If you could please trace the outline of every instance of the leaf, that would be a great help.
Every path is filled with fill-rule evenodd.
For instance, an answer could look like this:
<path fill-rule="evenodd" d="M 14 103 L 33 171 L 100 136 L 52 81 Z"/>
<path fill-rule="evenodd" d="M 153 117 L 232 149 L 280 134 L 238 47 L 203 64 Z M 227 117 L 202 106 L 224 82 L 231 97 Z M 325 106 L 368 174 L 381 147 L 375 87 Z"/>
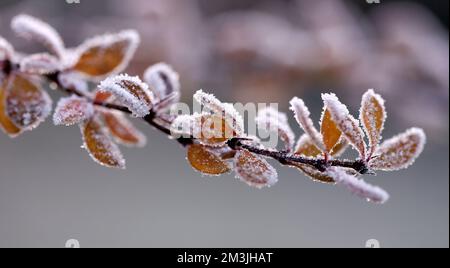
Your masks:
<path fill-rule="evenodd" d="M 12 138 L 13 138 L 21 134 L 22 130 L 19 128 L 14 124 L 6 113 L 6 102 L 7 92 L 6 88 L 7 84 L 7 80 L 6 80 L 1 84 L 0 85 L 0 128 L 7 134 Z"/>
<path fill-rule="evenodd" d="M 132 112 L 133 116 L 138 117 L 143 117 L 148 114 L 153 106 L 154 97 L 152 92 L 149 90 L 148 85 L 140 80 L 137 76 L 133 77 L 129 76 L 126 74 L 122 74 L 120 75 L 114 76 L 106 79 L 102 81 L 98 87 L 98 91 L 104 91 L 112 94 L 120 103 L 128 108 Z"/>
<path fill-rule="evenodd" d="M 58 103 L 55 109 L 53 116 L 53 121 L 55 125 L 64 125 L 68 126 L 80 123 L 90 118 L 94 115 L 94 107 L 92 103 L 85 98 L 76 96 L 70 96 L 72 97 L 61 98 Z"/>
<path fill-rule="evenodd" d="M 83 138 L 84 143 L 83 147 L 89 152 L 93 160 L 102 165 L 108 167 L 116 168 L 125 169 L 125 160 L 122 155 L 117 145 L 113 141 L 99 120 L 98 117 L 94 116 L 89 120 L 81 124 L 80 123 L 80 127 Z"/>
<path fill-rule="evenodd" d="M 187 158 L 192 167 L 196 170 L 204 174 L 213 175 L 219 175 L 230 171 L 229 165 L 225 162 L 218 156 L 212 152 L 208 150 L 208 148 L 202 145 L 198 144 L 188 145 Z"/>
<path fill-rule="evenodd" d="M 346 106 L 339 101 L 335 94 L 322 94 L 322 98 L 327 109 L 330 113 L 332 119 L 341 132 L 342 132 L 347 139 L 359 153 L 361 159 L 365 159 L 366 145 L 364 141 L 364 135 L 362 130 L 359 125 L 359 123 L 354 117 L 350 115 L 348 110 Z"/>
<path fill-rule="evenodd" d="M 333 177 L 337 184 L 342 185 L 348 189 L 352 193 L 368 201 L 381 204 L 385 203 L 389 198 L 389 194 L 381 188 L 369 184 L 360 179 L 345 172 L 343 169 L 335 167 L 330 167 L 327 171 L 328 174 Z"/>
<path fill-rule="evenodd" d="M 324 172 L 322 172 L 311 166 L 306 164 L 295 163 L 290 166 L 293 166 L 297 168 L 301 171 L 308 177 L 314 181 L 323 183 L 328 184 L 335 184 L 334 178 Z"/>
<path fill-rule="evenodd" d="M 331 155 L 334 157 L 338 157 L 345 152 L 346 148 L 347 149 L 349 144 L 346 138 L 345 137 L 341 137 L 337 144 L 334 146 L 331 152 Z"/>
<path fill-rule="evenodd" d="M 423 130 L 418 128 L 411 128 L 405 132 L 394 137 L 382 143 L 375 153 L 373 158 L 369 161 L 369 165 L 372 169 L 377 170 L 392 171 L 406 168 L 411 165 L 422 152 L 426 141 L 426 136 Z"/>
<path fill-rule="evenodd" d="M 323 142 L 325 146 L 326 153 L 330 153 L 335 146 L 338 142 L 340 138 L 342 133 L 336 125 L 332 119 L 329 110 L 324 107 L 324 110 L 322 114 L 321 123 L 321 131 Z"/>
<path fill-rule="evenodd" d="M 6 89 L 7 93 L 6 102 L 6 114 L 17 127 L 26 130 L 30 130 L 38 126 L 50 113 L 52 102 L 48 94 L 24 76 L 20 75 L 12 75 L 7 83 Z"/>
<path fill-rule="evenodd" d="M 294 142 L 295 136 L 293 132 L 288 123 L 288 120 L 286 114 L 280 112 L 271 107 L 266 107 L 258 112 L 256 119 L 257 124 L 261 127 L 268 130 L 273 130 L 277 132 L 280 139 L 284 142 L 286 151 L 291 151 L 294 146 Z"/>
<path fill-rule="evenodd" d="M 295 149 L 294 154 L 301 155 L 309 157 L 314 157 L 318 156 L 322 153 L 312 141 L 309 135 L 305 134 L 303 134 L 299 139 L 297 142 L 296 148 Z"/>
<path fill-rule="evenodd" d="M 155 96 L 158 100 L 162 100 L 174 92 L 176 96 L 179 96 L 180 88 L 179 76 L 177 72 L 170 66 L 164 63 L 159 63 L 149 67 L 144 73 L 144 80 L 150 87 Z M 179 98 L 174 98 L 173 103 L 178 102 Z"/>
<path fill-rule="evenodd" d="M 90 96 L 93 94 L 89 91 L 89 87 L 88 84 L 86 80 L 79 76 L 79 74 L 72 71 L 66 71 L 59 73 L 58 78 L 59 82 L 63 88 L 71 89 L 86 96 Z"/>
<path fill-rule="evenodd" d="M 311 119 L 309 110 L 304 103 L 303 100 L 295 96 L 290 102 L 290 109 L 294 112 L 295 118 L 306 134 L 308 134 L 313 142 L 316 146 L 318 148 L 323 151 L 325 147 L 322 141 L 321 135 L 314 126 L 314 125 Z"/>
<path fill-rule="evenodd" d="M 371 157 L 381 139 L 381 135 L 384 125 L 386 118 L 386 113 L 383 98 L 379 94 L 375 94 L 371 88 L 363 95 L 362 100 L 360 112 L 360 121 L 369 140 L 369 149 L 368 158 Z"/>
<path fill-rule="evenodd" d="M 230 139 L 238 136 L 236 130 L 222 117 L 216 114 L 195 114 L 193 117 L 193 133 L 192 131 L 193 137 L 197 139 L 203 144 L 211 146 L 220 146 L 224 145 L 226 141 Z"/>
<path fill-rule="evenodd" d="M 117 111 L 112 111 L 108 112 L 104 111 L 106 112 L 102 112 L 105 124 L 108 128 L 111 134 L 116 140 L 118 142 L 125 145 L 130 146 L 143 147 L 146 143 L 146 139 L 145 135 L 140 132 L 122 113 Z"/>
<path fill-rule="evenodd" d="M 10 43 L 2 37 L 0 35 L 0 60 L 8 60 L 12 59 L 15 52 L 14 53 L 14 49 Z"/>
<path fill-rule="evenodd" d="M 11 23 L 11 27 L 16 34 L 24 38 L 38 42 L 45 46 L 53 53 L 61 59 L 64 57 L 65 51 L 65 46 L 60 36 L 55 29 L 46 23 L 38 19 L 28 15 L 22 14 L 13 18 Z"/>
<path fill-rule="evenodd" d="M 240 150 L 236 153 L 234 161 L 235 169 L 238 178 L 250 186 L 258 188 L 269 187 L 275 184 L 278 180 L 278 176 L 277 172 L 265 159 L 246 150 Z"/>
<path fill-rule="evenodd" d="M 138 33 L 132 30 L 127 30 L 114 34 L 106 34 L 92 38 L 86 41 L 76 49 L 78 57 L 74 64 L 73 69 L 86 75 L 95 78 L 99 78 L 123 71 L 128 64 L 135 52 L 140 41 Z"/>
<path fill-rule="evenodd" d="M 206 108 L 207 112 L 211 112 L 217 115 L 222 117 L 233 130 L 235 132 L 239 135 L 243 134 L 244 125 L 243 120 L 241 116 L 231 104 L 223 103 L 216 98 L 212 94 L 208 94 L 202 91 L 203 90 L 198 90 L 193 96 L 195 100 Z"/>
<path fill-rule="evenodd" d="M 44 75 L 54 73 L 58 71 L 63 67 L 60 62 L 57 58 L 49 54 L 45 53 L 35 54 L 26 57 L 21 60 L 20 64 L 20 68 L 21 72 L 31 74 Z"/>

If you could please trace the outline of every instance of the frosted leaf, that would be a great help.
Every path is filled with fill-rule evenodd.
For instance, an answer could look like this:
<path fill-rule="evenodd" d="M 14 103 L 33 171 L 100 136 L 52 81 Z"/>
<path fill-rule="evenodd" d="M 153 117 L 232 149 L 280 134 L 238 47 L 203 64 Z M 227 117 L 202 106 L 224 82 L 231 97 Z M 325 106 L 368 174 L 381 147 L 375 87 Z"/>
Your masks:
<path fill-rule="evenodd" d="M 193 137 L 197 139 L 203 144 L 211 146 L 220 146 L 224 145 L 226 141 L 232 138 L 239 136 L 237 133 L 229 123 L 229 121 L 227 121 L 222 117 L 220 115 L 203 113 L 204 114 L 193 114 L 193 120 L 192 131 Z"/>
<path fill-rule="evenodd" d="M 341 137 L 337 144 L 334 146 L 330 154 L 334 157 L 338 157 L 344 153 L 347 148 L 348 148 L 349 144 L 346 138 L 345 137 Z"/>
<path fill-rule="evenodd" d="M 317 182 L 328 184 L 335 184 L 334 178 L 325 172 L 322 172 L 311 166 L 306 164 L 296 163 L 289 164 L 298 169 L 309 178 L 314 181 Z"/>
<path fill-rule="evenodd" d="M 111 134 L 115 139 L 119 143 L 129 146 L 143 147 L 146 143 L 146 136 L 141 132 L 126 118 L 122 112 L 116 111 L 102 112 L 105 125 L 109 130 Z"/>
<path fill-rule="evenodd" d="M 223 103 L 217 99 L 214 95 L 206 93 L 199 89 L 193 96 L 196 101 L 201 104 L 209 111 L 217 115 L 222 116 L 238 135 L 243 134 L 244 125 L 243 120 L 241 116 L 232 105 L 227 103 Z"/>
<path fill-rule="evenodd" d="M 376 151 L 373 158 L 369 161 L 370 168 L 377 170 L 392 171 L 406 168 L 411 165 L 423 150 L 426 140 L 426 136 L 423 130 L 418 128 L 411 128 L 405 132 L 383 142 Z"/>
<path fill-rule="evenodd" d="M 321 131 L 323 142 L 325 146 L 326 153 L 330 153 L 340 139 L 342 133 L 336 125 L 332 118 L 330 113 L 329 110 L 324 107 L 321 118 Z"/>
<path fill-rule="evenodd" d="M 383 130 L 385 119 L 386 121 L 386 113 L 384 103 L 384 99 L 380 95 L 375 93 L 371 88 L 363 95 L 361 104 L 360 115 L 360 121 L 368 138 L 369 142 L 369 146 L 368 159 L 372 156 L 377 146 L 381 139 L 381 134 Z"/>
<path fill-rule="evenodd" d="M 194 145 L 189 145 L 187 153 L 187 158 L 192 167 L 196 170 L 204 174 L 211 175 L 218 175 L 229 172 L 231 170 L 229 165 L 218 156 L 211 151 L 206 147 L 202 145 L 198 144 L 192 144 Z"/>
<path fill-rule="evenodd" d="M 58 76 L 58 80 L 62 87 L 75 90 L 77 92 L 82 94 L 86 96 L 88 96 L 93 95 L 89 91 L 89 87 L 87 81 L 81 77 L 76 73 L 70 71 L 68 72 L 61 72 Z"/>
<path fill-rule="evenodd" d="M 2 82 L 0 80 L 0 129 L 1 129 L 8 135 L 12 138 L 16 137 L 22 133 L 22 130 L 13 123 L 10 118 L 6 113 L 6 103 L 7 93 L 8 81 L 7 79 Z"/>
<path fill-rule="evenodd" d="M 145 82 L 149 85 L 155 95 L 157 99 L 162 100 L 167 96 L 175 92 L 180 93 L 180 84 L 178 72 L 177 74 L 172 67 L 164 63 L 158 63 L 153 65 L 145 70 L 143 78 Z M 173 103 L 178 102 L 179 98 L 175 98 Z M 178 94 L 175 96 L 179 96 Z"/>
<path fill-rule="evenodd" d="M 80 128 L 82 135 L 84 143 L 83 147 L 88 151 L 93 160 L 102 165 L 108 167 L 116 168 L 125 169 L 125 160 L 122 155 L 117 145 L 113 141 L 109 135 L 107 131 L 101 123 L 97 116 L 91 117 L 91 119 L 80 124 Z"/>
<path fill-rule="evenodd" d="M 178 115 L 174 120 L 171 125 L 171 132 L 173 136 L 179 135 L 180 136 L 188 137 L 193 136 L 193 130 L 195 117 L 192 115 Z"/>
<path fill-rule="evenodd" d="M 61 98 L 56 106 L 55 111 L 53 115 L 53 121 L 55 125 L 64 125 L 68 126 L 80 123 L 90 118 L 94 115 L 94 108 L 92 103 L 85 98 L 76 96 L 70 96 L 72 97 Z"/>
<path fill-rule="evenodd" d="M 299 124 L 305 132 L 305 133 L 309 135 L 316 146 L 322 151 L 323 151 L 325 147 L 322 141 L 321 135 L 314 126 L 313 122 L 310 117 L 310 113 L 309 110 L 304 103 L 303 100 L 295 96 L 290 102 L 290 109 L 294 112 L 295 118 Z"/>
<path fill-rule="evenodd" d="M 154 107 L 154 110 L 158 112 L 159 113 L 163 112 L 169 109 L 174 104 L 178 102 L 180 97 L 180 93 L 178 92 L 173 92 L 166 96 L 162 99 L 158 101 L 157 102 Z"/>
<path fill-rule="evenodd" d="M 278 180 L 278 175 L 276 169 L 269 164 L 265 159 L 246 150 L 239 150 L 236 154 L 234 160 L 234 164 L 236 173 L 238 178 L 250 186 L 255 187 L 260 189 L 264 187 L 269 187 L 275 184 Z"/>
<path fill-rule="evenodd" d="M 49 54 L 45 53 L 35 54 L 26 57 L 21 60 L 20 65 L 20 71 L 26 73 L 31 74 L 44 75 L 54 73 L 60 70 L 62 66 L 59 59 Z"/>
<path fill-rule="evenodd" d="M 322 153 L 312 141 L 309 135 L 305 134 L 303 134 L 299 139 L 297 142 L 296 148 L 295 149 L 294 154 L 301 155 L 309 157 L 314 157 L 318 156 Z"/>
<path fill-rule="evenodd" d="M 0 60 L 11 59 L 13 58 L 14 53 L 14 49 L 11 44 L 2 37 L 0 35 Z"/>
<path fill-rule="evenodd" d="M 285 147 L 287 151 L 291 151 L 294 146 L 295 135 L 294 134 L 288 123 L 288 120 L 286 114 L 280 112 L 271 107 L 266 107 L 258 112 L 256 119 L 257 124 L 261 127 L 268 130 L 272 130 L 277 132 L 281 140 L 285 143 Z"/>
<path fill-rule="evenodd" d="M 326 172 L 332 177 L 333 177 L 337 184 L 341 185 L 345 187 L 352 193 L 368 201 L 376 203 L 381 204 L 385 203 L 389 198 L 389 194 L 385 191 L 379 187 L 371 185 L 362 180 L 356 177 L 345 172 L 343 169 L 335 167 L 330 167 Z"/>
<path fill-rule="evenodd" d="M 138 33 L 133 30 L 128 30 L 113 34 L 106 34 L 92 38 L 86 41 L 75 50 L 78 57 L 73 68 L 81 73 L 94 78 L 100 78 L 123 71 L 134 54 L 140 41 Z"/>
<path fill-rule="evenodd" d="M 63 58 L 65 50 L 65 46 L 60 36 L 55 29 L 46 23 L 38 19 L 28 15 L 23 14 L 17 16 L 12 19 L 11 26 L 13 30 L 18 35 L 24 38 L 38 42 L 44 45 L 50 51 L 60 58 Z"/>
<path fill-rule="evenodd" d="M 149 89 L 147 84 L 141 81 L 137 76 L 133 77 L 129 76 L 125 74 L 114 76 L 106 79 L 102 81 L 98 87 L 98 91 L 103 91 L 111 93 L 120 103 L 128 108 L 132 112 L 133 116 L 138 117 L 143 117 L 148 114 L 149 114 L 152 107 L 154 98 L 152 93 Z"/>
<path fill-rule="evenodd" d="M 48 94 L 27 78 L 21 75 L 14 75 L 8 82 L 6 88 L 7 93 L 6 102 L 6 114 L 17 127 L 26 130 L 30 130 L 38 126 L 50 113 L 52 102 Z"/>
<path fill-rule="evenodd" d="M 339 101 L 335 94 L 322 94 L 322 98 L 327 110 L 329 110 L 331 117 L 336 124 L 339 129 L 359 153 L 362 160 L 365 158 L 366 146 L 364 139 L 364 135 L 362 130 L 359 125 L 359 122 L 352 116 L 350 114 L 346 106 Z"/>

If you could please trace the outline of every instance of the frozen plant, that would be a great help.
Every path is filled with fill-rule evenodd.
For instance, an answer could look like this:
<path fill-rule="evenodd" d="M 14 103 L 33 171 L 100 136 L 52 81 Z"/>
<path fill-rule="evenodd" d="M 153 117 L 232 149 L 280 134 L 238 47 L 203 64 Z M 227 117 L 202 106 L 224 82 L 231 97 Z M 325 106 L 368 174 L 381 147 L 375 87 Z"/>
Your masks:
<path fill-rule="evenodd" d="M 118 143 L 130 146 L 145 146 L 146 137 L 128 120 L 127 115 L 137 117 L 159 130 L 186 148 L 188 161 L 195 170 L 208 175 L 220 175 L 234 170 L 238 178 L 250 186 L 258 188 L 273 186 L 278 180 L 277 171 L 266 159 L 276 160 L 282 165 L 296 168 L 315 181 L 343 186 L 356 195 L 372 202 L 385 203 L 390 196 L 382 189 L 367 183 L 360 177 L 365 174 L 373 174 L 378 170 L 389 171 L 403 169 L 412 164 L 422 151 L 426 140 L 423 129 L 413 128 L 380 144 L 386 116 L 384 101 L 381 96 L 370 90 L 363 94 L 359 118 L 354 118 L 343 103 L 332 93 L 322 95 L 324 105 L 319 130 L 315 127 L 307 107 L 302 99 L 295 97 L 290 102 L 294 117 L 305 133 L 296 140 L 295 135 L 288 123 L 287 115 L 270 108 L 259 111 L 256 121 L 260 127 L 275 131 L 285 146 L 283 151 L 272 148 L 264 148 L 258 139 L 245 133 L 243 119 L 231 104 L 222 102 L 212 95 L 199 90 L 192 97 L 205 108 L 203 112 L 190 115 L 171 116 L 167 111 L 170 107 L 178 102 L 180 90 L 179 76 L 169 65 L 162 63 L 148 67 L 141 81 L 140 77 L 121 74 L 133 55 L 139 42 L 139 35 L 131 30 L 95 37 L 74 48 L 66 48 L 58 33 L 46 23 L 26 15 L 19 15 L 12 20 L 12 28 L 19 35 L 44 44 L 51 52 L 27 55 L 16 52 L 9 42 L 0 37 L 0 128 L 12 138 L 38 126 L 50 114 L 52 102 L 49 96 L 42 88 L 42 81 L 46 81 L 67 95 L 58 101 L 53 116 L 54 125 L 79 125 L 85 147 L 95 161 L 104 166 L 125 169 L 125 160 L 119 148 Z M 351 145 L 360 155 L 356 160 L 342 159 L 338 157 Z M 95 89 L 89 90 L 89 82 L 100 82 Z"/>

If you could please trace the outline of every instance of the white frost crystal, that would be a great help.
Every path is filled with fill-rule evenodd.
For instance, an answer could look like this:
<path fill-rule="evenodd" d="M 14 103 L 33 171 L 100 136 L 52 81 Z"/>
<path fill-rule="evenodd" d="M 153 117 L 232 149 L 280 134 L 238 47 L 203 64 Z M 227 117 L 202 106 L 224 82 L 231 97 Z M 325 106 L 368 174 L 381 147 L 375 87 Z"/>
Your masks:
<path fill-rule="evenodd" d="M 234 164 L 237 177 L 246 183 L 250 186 L 255 187 L 260 189 L 264 187 L 269 187 L 274 185 L 278 180 L 278 175 L 276 169 L 271 166 L 265 159 L 246 150 L 241 150 L 236 153 L 234 160 Z"/>
<path fill-rule="evenodd" d="M 72 97 L 61 98 L 58 103 L 55 109 L 53 116 L 53 121 L 55 125 L 64 125 L 68 126 L 80 123 L 85 120 L 91 118 L 94 114 L 94 109 L 93 104 L 86 99 L 81 97 L 75 96 L 70 96 Z"/>
<path fill-rule="evenodd" d="M 155 95 L 159 100 L 163 99 L 167 96 L 174 92 L 180 92 L 180 85 L 179 76 L 177 72 L 173 68 L 167 64 L 163 63 L 158 63 L 151 66 L 144 72 L 143 80 L 148 84 Z M 174 102 L 179 101 L 177 100 L 173 100 Z"/>
<path fill-rule="evenodd" d="M 57 72 L 63 67 L 61 64 L 59 59 L 49 54 L 45 53 L 38 54 L 34 54 L 26 57 L 21 60 L 20 65 L 20 70 L 25 73 L 43 75 Z"/>

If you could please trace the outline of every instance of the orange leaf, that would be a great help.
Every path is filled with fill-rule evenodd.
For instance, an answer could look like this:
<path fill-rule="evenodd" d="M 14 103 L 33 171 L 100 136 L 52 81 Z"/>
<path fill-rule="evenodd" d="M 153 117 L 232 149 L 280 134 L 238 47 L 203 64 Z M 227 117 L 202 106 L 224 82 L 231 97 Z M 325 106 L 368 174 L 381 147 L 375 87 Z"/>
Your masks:
<path fill-rule="evenodd" d="M 13 123 L 18 127 L 26 130 L 30 130 L 38 126 L 50 113 L 52 101 L 47 93 L 22 75 L 14 75 L 10 77 L 6 87 L 7 94 L 6 101 L 6 113 Z"/>
<path fill-rule="evenodd" d="M 77 71 L 92 77 L 101 77 L 122 71 L 128 63 L 135 51 L 139 42 L 139 36 L 135 31 L 127 30 L 129 31 L 124 31 L 117 34 L 109 34 L 92 38 L 83 43 L 77 50 L 79 57 L 73 68 Z"/>
<path fill-rule="evenodd" d="M 145 146 L 146 142 L 146 137 L 137 129 L 134 126 L 121 112 L 108 112 L 104 111 L 103 114 L 105 124 L 108 128 L 113 137 L 119 142 L 125 145 L 141 147 Z"/>
<path fill-rule="evenodd" d="M 321 131 L 323 142 L 325 146 L 326 153 L 330 153 L 339 140 L 341 136 L 342 133 L 336 125 L 332 118 L 330 113 L 328 109 L 324 108 L 324 111 L 322 115 L 321 124 Z"/>
<path fill-rule="evenodd" d="M 89 152 L 91 157 L 97 162 L 102 165 L 109 167 L 125 169 L 125 161 L 118 147 L 112 140 L 105 129 L 102 125 L 97 117 L 94 117 L 80 125 L 81 130 L 84 142 L 84 148 Z"/>
<path fill-rule="evenodd" d="M 380 95 L 375 94 L 373 90 L 369 90 L 363 95 L 362 102 L 360 112 L 360 120 L 364 128 L 366 134 L 369 140 L 370 149 L 368 157 L 370 158 L 375 150 L 381 138 L 381 133 L 383 129 L 386 117 L 386 113 L 384 105 L 384 101 Z"/>
<path fill-rule="evenodd" d="M 210 175 L 218 175 L 229 172 L 230 168 L 228 164 L 220 159 L 221 158 L 212 152 L 206 147 L 202 145 L 198 144 L 193 144 L 188 147 L 187 156 L 189 162 L 194 169 L 202 173 Z"/>
<path fill-rule="evenodd" d="M 6 97 L 7 93 L 5 88 L 5 84 L 7 81 L 5 80 L 0 87 L 0 128 L 7 134 L 11 137 L 15 137 L 19 135 L 21 133 L 21 129 L 16 126 L 15 126 L 6 113 L 6 106 L 5 108 L 6 101 Z"/>
<path fill-rule="evenodd" d="M 294 154 L 301 155 L 309 157 L 315 157 L 321 154 L 322 153 L 313 142 L 308 134 L 303 134 L 299 139 L 296 146 Z"/>
<path fill-rule="evenodd" d="M 235 169 L 236 173 L 239 178 L 250 186 L 258 188 L 269 187 L 273 185 L 278 181 L 277 176 L 278 178 L 277 172 L 265 159 L 246 150 L 241 150 L 236 153 L 234 163 L 235 161 Z"/>
<path fill-rule="evenodd" d="M 234 137 L 238 136 L 235 129 L 233 129 L 229 123 L 222 116 L 214 114 L 198 114 L 194 116 L 194 122 L 193 133 L 194 137 L 200 140 L 203 144 L 213 146 L 219 146 L 223 145 L 226 141 Z"/>

